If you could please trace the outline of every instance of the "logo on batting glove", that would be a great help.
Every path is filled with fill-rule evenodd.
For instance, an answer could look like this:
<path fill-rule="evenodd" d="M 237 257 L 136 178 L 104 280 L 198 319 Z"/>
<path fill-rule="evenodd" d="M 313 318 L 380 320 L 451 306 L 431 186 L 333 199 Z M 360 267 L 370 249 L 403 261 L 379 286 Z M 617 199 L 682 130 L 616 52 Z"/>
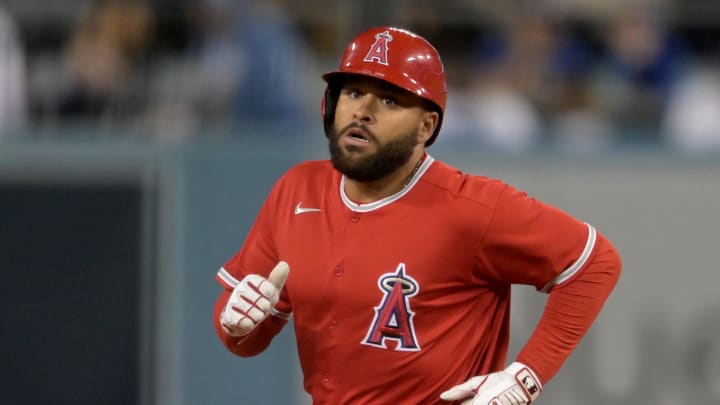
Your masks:
<path fill-rule="evenodd" d="M 532 402 L 539 396 L 542 387 L 539 381 L 532 371 L 528 367 L 516 362 L 509 367 L 508 367 L 507 371 L 511 371 L 512 368 L 521 367 L 520 369 L 516 371 L 514 376 L 520 387 L 522 387 Z"/>

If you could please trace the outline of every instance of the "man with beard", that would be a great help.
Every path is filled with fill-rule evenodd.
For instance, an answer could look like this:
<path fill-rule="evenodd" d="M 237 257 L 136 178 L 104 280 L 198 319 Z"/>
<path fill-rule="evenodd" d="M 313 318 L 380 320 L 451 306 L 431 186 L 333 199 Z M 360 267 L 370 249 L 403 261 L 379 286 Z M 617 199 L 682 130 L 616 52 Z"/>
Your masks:
<path fill-rule="evenodd" d="M 609 241 L 593 227 L 498 180 L 468 175 L 434 158 L 425 151 L 439 134 L 446 102 L 445 72 L 438 53 L 425 39 L 402 29 L 379 27 L 360 33 L 348 46 L 337 69 L 322 76 L 327 83 L 322 109 L 331 160 L 305 162 L 289 170 L 275 185 L 258 216 L 242 248 L 218 271 L 217 279 L 224 288 L 215 305 L 214 322 L 221 341 L 231 352 L 243 357 L 258 355 L 293 315 L 305 389 L 317 404 L 433 404 L 443 400 L 474 404 L 529 404 L 537 398 L 546 382 L 554 376 L 591 325 L 618 280 L 621 265 L 619 256 Z M 507 363 L 511 284 L 528 284 L 549 295 L 544 313 L 530 339 L 514 361 Z"/>

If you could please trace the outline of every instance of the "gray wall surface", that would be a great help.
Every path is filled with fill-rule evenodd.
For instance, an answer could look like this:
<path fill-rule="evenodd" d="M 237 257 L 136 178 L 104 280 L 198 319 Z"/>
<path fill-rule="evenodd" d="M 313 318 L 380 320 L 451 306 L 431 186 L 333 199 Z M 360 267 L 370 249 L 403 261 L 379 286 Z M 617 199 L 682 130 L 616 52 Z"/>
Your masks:
<path fill-rule="evenodd" d="M 558 375 L 548 385 L 537 404 L 571 405 L 720 403 L 720 387 L 713 371 L 720 365 L 720 300 L 716 291 L 720 278 L 717 255 L 720 224 L 720 158 L 689 159 L 645 153 L 577 158 L 565 156 L 495 157 L 438 147 L 429 149 L 432 155 L 468 172 L 497 177 L 598 227 L 616 246 L 624 259 L 623 277 L 591 331 Z M 103 143 L 51 144 L 41 142 L 0 145 L 0 182 L 104 182 L 119 178 L 135 180 L 148 191 L 143 239 L 146 256 L 142 270 L 146 276 L 142 294 L 145 324 L 140 335 L 144 368 L 139 403 L 169 405 L 218 404 L 295 404 L 309 403 L 302 391 L 292 330 L 287 327 L 265 353 L 253 359 L 241 359 L 226 352 L 215 336 L 211 318 L 213 303 L 220 289 L 214 278 L 216 270 L 237 250 L 273 182 L 289 167 L 306 158 L 325 158 L 323 145 L 275 142 L 198 142 L 166 147 L 128 143 L 111 144 Z M 511 356 L 521 348 L 541 314 L 545 296 L 525 287 L 517 287 L 514 295 Z"/>

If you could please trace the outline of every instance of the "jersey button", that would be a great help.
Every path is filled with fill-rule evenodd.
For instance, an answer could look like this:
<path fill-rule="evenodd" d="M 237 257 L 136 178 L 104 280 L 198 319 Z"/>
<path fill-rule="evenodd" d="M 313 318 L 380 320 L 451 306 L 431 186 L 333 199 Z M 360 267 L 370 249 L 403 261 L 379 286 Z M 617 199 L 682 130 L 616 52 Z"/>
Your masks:
<path fill-rule="evenodd" d="M 337 321 L 333 320 L 330 323 L 329 328 L 331 331 L 335 331 L 337 328 Z"/>
<path fill-rule="evenodd" d="M 344 273 L 344 268 L 341 266 L 337 266 L 335 269 L 335 274 L 337 277 L 341 277 Z"/>
<path fill-rule="evenodd" d="M 358 214 L 353 214 L 351 217 L 351 221 L 354 223 L 357 223 L 358 222 L 360 218 Z"/>
<path fill-rule="evenodd" d="M 322 379 L 323 383 L 328 384 L 330 381 L 329 375 L 327 373 L 323 373 L 322 375 Z"/>

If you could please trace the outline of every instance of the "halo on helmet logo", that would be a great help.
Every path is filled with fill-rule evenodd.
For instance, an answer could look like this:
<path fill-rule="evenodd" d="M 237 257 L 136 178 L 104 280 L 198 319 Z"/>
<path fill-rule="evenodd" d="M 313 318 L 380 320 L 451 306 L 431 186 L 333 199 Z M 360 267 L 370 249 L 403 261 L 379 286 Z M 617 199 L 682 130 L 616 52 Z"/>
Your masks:
<path fill-rule="evenodd" d="M 375 62 L 386 66 L 389 65 L 388 60 L 388 43 L 393 40 L 392 34 L 391 36 L 388 30 L 375 35 L 376 40 L 363 60 L 363 61 L 368 62 Z"/>

